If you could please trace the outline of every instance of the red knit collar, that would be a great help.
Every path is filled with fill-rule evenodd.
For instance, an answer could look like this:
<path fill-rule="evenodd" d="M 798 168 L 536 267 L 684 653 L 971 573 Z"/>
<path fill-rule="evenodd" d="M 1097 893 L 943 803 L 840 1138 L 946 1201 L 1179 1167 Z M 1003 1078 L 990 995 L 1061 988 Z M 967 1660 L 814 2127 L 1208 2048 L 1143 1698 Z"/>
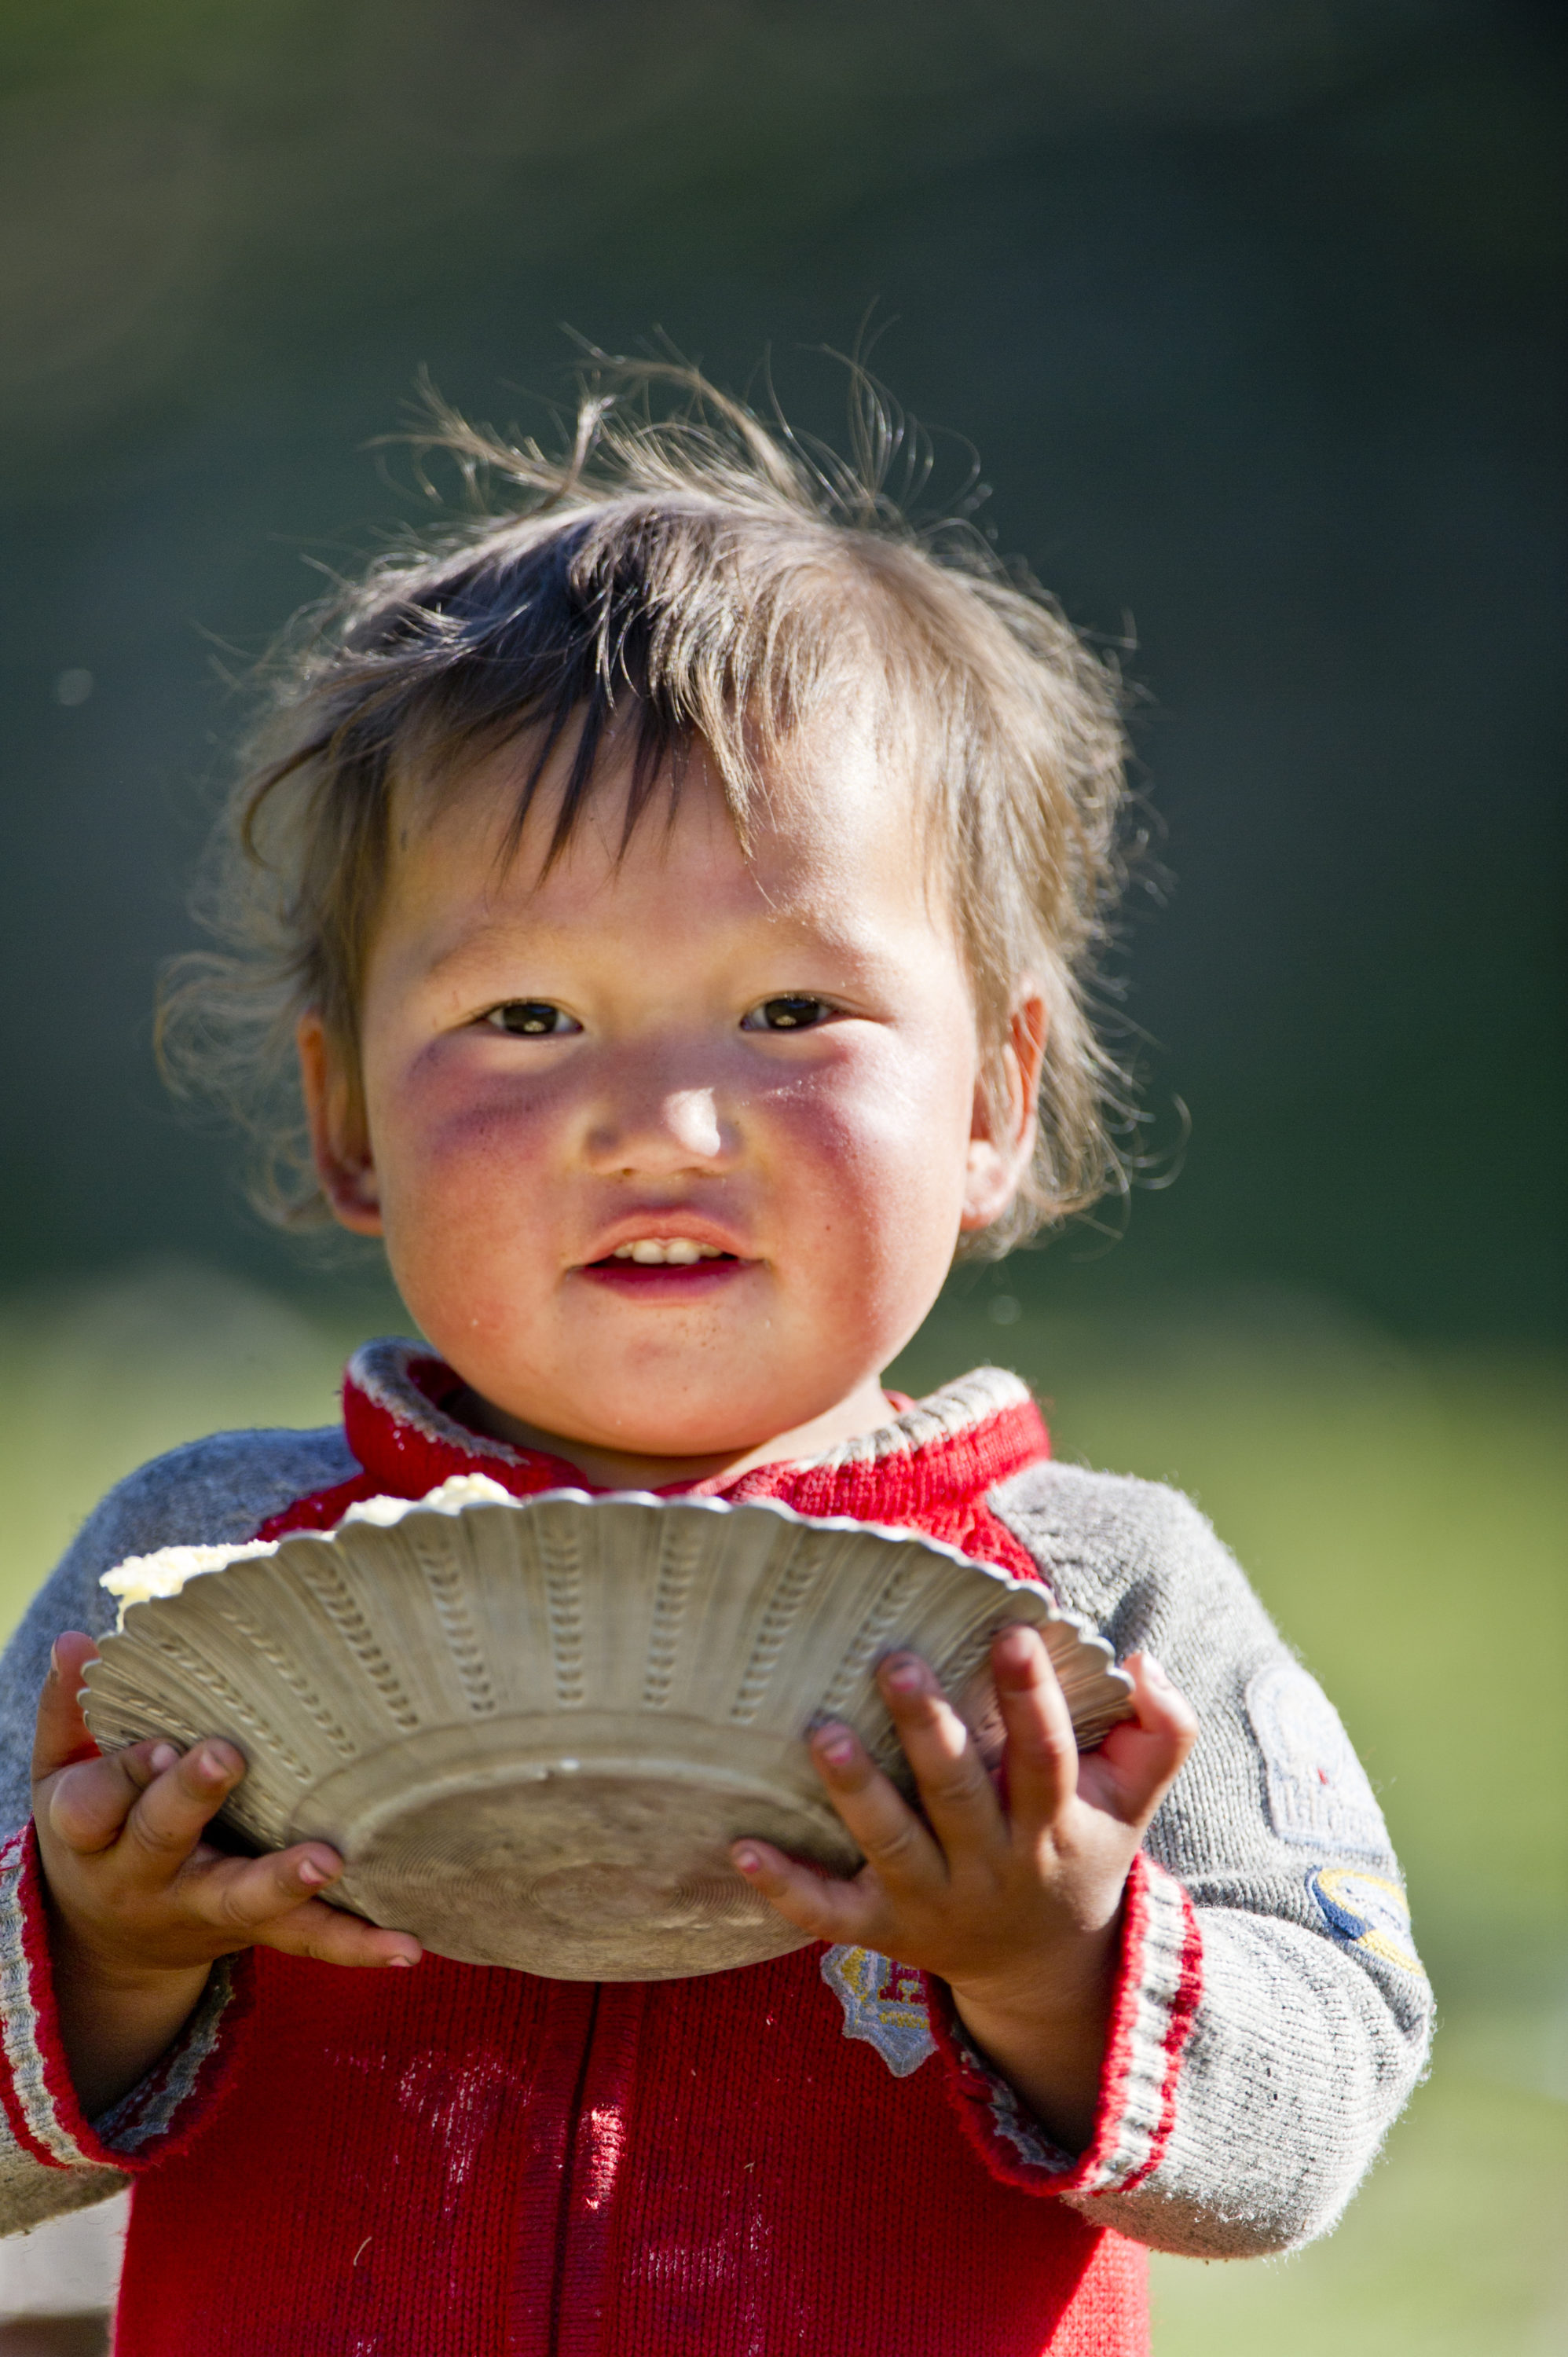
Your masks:
<path fill-rule="evenodd" d="M 886 1425 L 811 1458 L 776 1462 L 705 1482 L 671 1484 L 668 1491 L 734 1498 L 771 1497 L 811 1514 L 849 1513 L 878 1517 L 883 1500 L 910 1520 L 976 1501 L 998 1480 L 1048 1455 L 1048 1438 L 1035 1402 L 1016 1375 L 983 1368 L 904 1408 Z M 483 1471 L 520 1497 L 557 1487 L 594 1488 L 576 1467 L 546 1452 L 523 1449 L 471 1430 L 451 1412 L 462 1381 L 446 1363 L 411 1341 L 387 1339 L 362 1346 L 347 1369 L 343 1391 L 346 1436 L 369 1483 L 384 1494 L 417 1498 L 454 1474 Z"/>

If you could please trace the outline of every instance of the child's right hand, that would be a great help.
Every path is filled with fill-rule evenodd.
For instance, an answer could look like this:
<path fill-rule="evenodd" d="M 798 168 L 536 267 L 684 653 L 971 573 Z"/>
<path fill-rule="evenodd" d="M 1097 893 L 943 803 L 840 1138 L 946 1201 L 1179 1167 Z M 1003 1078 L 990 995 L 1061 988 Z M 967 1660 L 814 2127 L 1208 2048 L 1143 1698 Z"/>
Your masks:
<path fill-rule="evenodd" d="M 176 2036 L 202 1994 L 212 1962 L 254 1943 L 344 1966 L 413 1965 L 423 1953 L 417 1941 L 329 1908 L 316 1895 L 342 1871 L 342 1859 L 320 1841 L 252 1858 L 227 1855 L 201 1839 L 205 1827 L 244 1776 L 245 1763 L 231 1744 L 210 1738 L 181 1755 L 171 1742 L 145 1741 L 110 1756 L 99 1755 L 76 1701 L 83 1666 L 98 1651 L 91 1637 L 70 1631 L 58 1639 L 40 1697 L 33 1765 L 34 1815 L 48 1893 L 51 1949 L 61 2030 L 80 2101 L 91 2119 L 129 2090 Z"/>

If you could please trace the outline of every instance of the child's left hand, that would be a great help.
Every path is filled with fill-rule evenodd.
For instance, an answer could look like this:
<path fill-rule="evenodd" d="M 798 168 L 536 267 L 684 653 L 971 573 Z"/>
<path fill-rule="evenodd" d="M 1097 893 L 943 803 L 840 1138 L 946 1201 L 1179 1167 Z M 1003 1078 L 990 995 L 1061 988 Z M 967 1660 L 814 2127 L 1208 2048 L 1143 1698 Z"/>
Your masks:
<path fill-rule="evenodd" d="M 993 1641 L 992 1662 L 1005 1733 L 1005 1808 L 969 1733 L 922 1660 L 904 1652 L 883 1662 L 877 1677 L 916 1782 L 924 1820 L 876 1768 L 851 1728 L 832 1722 L 815 1731 L 811 1748 L 832 1803 L 867 1860 L 854 1880 L 832 1880 L 757 1839 L 733 1846 L 735 1865 L 788 1921 L 816 1939 L 870 1948 L 946 1980 L 969 2035 L 1016 2089 L 1054 2141 L 1075 2153 L 1088 2145 L 1094 2123 L 1124 1886 L 1144 1831 L 1197 1738 L 1197 1716 L 1151 1657 L 1132 1655 L 1123 1665 L 1133 1679 L 1136 1717 L 1118 1726 L 1097 1750 L 1079 1757 L 1068 1709 L 1043 1641 L 1032 1628 L 1013 1626 Z"/>

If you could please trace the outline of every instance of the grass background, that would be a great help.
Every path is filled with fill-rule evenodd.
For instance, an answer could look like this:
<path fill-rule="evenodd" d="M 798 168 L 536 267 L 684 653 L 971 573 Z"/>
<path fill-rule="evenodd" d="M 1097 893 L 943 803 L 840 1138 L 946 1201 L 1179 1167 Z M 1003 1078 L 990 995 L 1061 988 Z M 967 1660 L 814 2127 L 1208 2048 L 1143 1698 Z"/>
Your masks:
<path fill-rule="evenodd" d="M 1568 1361 L 1523 1349 L 1409 1349 L 1312 1299 L 1255 1293 L 1089 1324 L 1043 1314 L 1004 1269 L 969 1279 L 940 1307 L 890 1378 L 917 1393 L 983 1359 L 1016 1367 L 1047 1404 L 1059 1456 L 1174 1481 L 1196 1497 L 1239 1555 L 1286 1633 L 1333 1695 L 1372 1775 L 1409 1874 L 1417 1932 L 1439 1991 L 1443 2020 L 1434 2067 L 1344 2223 L 1329 2240 L 1285 2262 L 1230 2266 L 1155 2262 L 1158 2357 L 1548 2357 L 1568 2338 L 1568 1609 L 1563 1577 L 1568 1516 Z M 81 1519 L 113 1480 L 160 1448 L 223 1426 L 328 1421 L 345 1351 L 397 1316 L 372 1297 L 319 1317 L 197 1267 L 164 1263 L 109 1282 L 0 1302 L 0 1619 L 8 1629 Z"/>

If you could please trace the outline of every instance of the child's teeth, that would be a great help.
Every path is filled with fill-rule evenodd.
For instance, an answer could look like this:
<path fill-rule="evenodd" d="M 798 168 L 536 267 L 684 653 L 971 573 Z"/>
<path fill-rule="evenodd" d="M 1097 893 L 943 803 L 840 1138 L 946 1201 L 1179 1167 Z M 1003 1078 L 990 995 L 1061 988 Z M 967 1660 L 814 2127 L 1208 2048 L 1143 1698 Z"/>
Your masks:
<path fill-rule="evenodd" d="M 687 1239 L 644 1239 L 615 1248 L 612 1256 L 645 1265 L 692 1265 L 701 1259 L 721 1256 L 716 1248 L 707 1247 Z"/>

